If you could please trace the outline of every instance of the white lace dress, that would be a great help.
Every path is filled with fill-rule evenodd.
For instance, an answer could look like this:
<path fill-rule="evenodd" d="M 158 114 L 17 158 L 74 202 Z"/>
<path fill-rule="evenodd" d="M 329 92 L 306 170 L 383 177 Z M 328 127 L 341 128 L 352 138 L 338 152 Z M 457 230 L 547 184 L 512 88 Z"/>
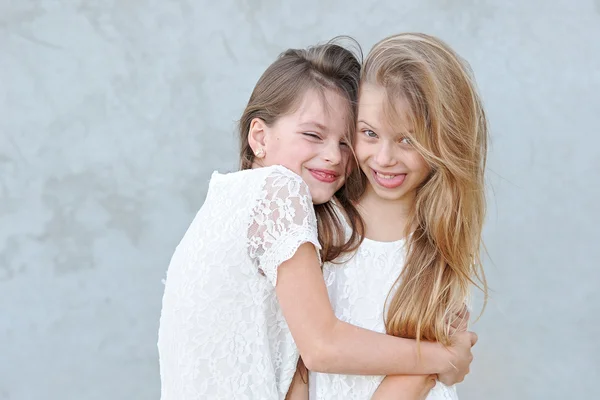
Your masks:
<path fill-rule="evenodd" d="M 405 261 L 404 241 L 388 242 L 381 242 L 365 239 L 354 256 L 340 265 L 325 263 L 324 274 L 331 302 L 338 318 L 343 321 L 374 331 L 385 332 L 383 311 L 387 295 L 397 278 Z M 310 372 L 309 380 L 310 400 L 365 400 L 370 399 L 383 379 L 383 376 L 367 376 L 327 374 Z M 427 400 L 458 400 L 455 387 L 449 387 L 438 382 L 428 395 Z"/>
<path fill-rule="evenodd" d="M 278 266 L 293 255 L 302 243 L 311 242 L 319 249 L 316 219 L 308 187 L 299 176 L 281 166 L 275 166 L 225 174 L 213 173 L 205 202 L 173 254 L 167 274 L 158 339 L 161 379 L 161 400 L 235 399 L 254 400 L 284 399 L 295 371 L 299 354 L 279 306 L 275 292 Z"/>

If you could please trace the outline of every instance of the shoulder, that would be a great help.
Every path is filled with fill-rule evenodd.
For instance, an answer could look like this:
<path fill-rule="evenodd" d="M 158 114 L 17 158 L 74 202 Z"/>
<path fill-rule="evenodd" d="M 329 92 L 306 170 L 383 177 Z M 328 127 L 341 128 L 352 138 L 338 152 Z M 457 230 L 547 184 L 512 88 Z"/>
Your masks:
<path fill-rule="evenodd" d="M 220 172 L 216 170 L 212 172 L 211 178 L 211 182 L 216 182 L 229 184 L 237 182 L 253 183 L 260 180 L 264 180 L 266 176 L 268 176 L 271 171 L 271 167 L 267 167 L 265 168 L 247 169 L 230 172 Z"/>
<path fill-rule="evenodd" d="M 273 165 L 273 166 L 222 173 L 218 171 L 213 172 L 210 179 L 210 184 L 215 185 L 238 186 L 261 187 L 265 189 L 275 189 L 285 187 L 292 189 L 295 188 L 297 192 L 309 193 L 308 187 L 301 177 L 294 172 L 281 165 Z"/>
<path fill-rule="evenodd" d="M 263 170 L 265 178 L 277 178 L 283 181 L 287 181 L 287 180 L 300 183 L 306 185 L 302 178 L 297 174 L 291 170 L 281 165 L 275 165 L 267 167 L 261 168 Z"/>
<path fill-rule="evenodd" d="M 299 175 L 283 166 L 279 165 L 275 165 L 270 167 L 260 168 L 264 170 L 263 181 L 263 188 L 265 192 L 269 193 L 273 196 L 296 197 L 306 198 L 308 202 L 312 203 L 312 198 L 308 186 Z"/>
<path fill-rule="evenodd" d="M 271 166 L 224 173 L 214 170 L 211 176 L 211 181 L 231 183 L 233 181 L 240 181 L 248 183 L 254 183 L 257 181 L 268 181 L 274 184 L 283 184 L 287 182 L 293 182 L 299 185 L 306 187 L 306 184 L 300 176 L 291 170 L 281 165 L 275 165 Z"/>

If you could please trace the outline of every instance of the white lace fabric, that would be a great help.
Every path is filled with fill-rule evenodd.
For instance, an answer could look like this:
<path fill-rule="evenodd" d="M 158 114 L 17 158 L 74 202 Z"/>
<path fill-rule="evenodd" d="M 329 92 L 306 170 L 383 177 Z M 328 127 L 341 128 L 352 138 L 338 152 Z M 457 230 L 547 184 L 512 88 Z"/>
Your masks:
<path fill-rule="evenodd" d="M 405 261 L 405 249 L 403 240 L 392 242 L 381 242 L 365 239 L 353 257 L 346 256 L 341 264 L 324 263 L 324 275 L 330 299 L 336 315 L 342 321 L 378 332 L 385 332 L 384 317 L 384 308 L 387 296 L 400 273 Z M 383 376 L 367 376 L 328 374 L 309 372 L 310 400 L 365 400 L 370 399 L 383 379 Z M 455 386 L 449 387 L 438 382 L 428 395 L 427 400 L 458 400 Z"/>
<path fill-rule="evenodd" d="M 278 266 L 292 256 L 301 244 L 311 242 L 319 249 L 316 217 L 308 188 L 299 176 L 281 166 L 275 166 L 224 174 L 213 173 L 205 201 L 174 253 L 167 273 L 159 331 L 158 345 L 161 376 L 161 400 L 237 399 L 250 400 L 284 399 L 296 368 L 298 353 L 274 293 Z"/>

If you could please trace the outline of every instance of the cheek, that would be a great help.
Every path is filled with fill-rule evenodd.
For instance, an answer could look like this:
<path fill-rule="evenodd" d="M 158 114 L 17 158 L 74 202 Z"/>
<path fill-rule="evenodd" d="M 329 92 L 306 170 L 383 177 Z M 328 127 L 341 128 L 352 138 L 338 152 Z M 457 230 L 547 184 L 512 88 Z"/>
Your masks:
<path fill-rule="evenodd" d="M 301 141 L 297 140 L 296 141 L 294 137 L 280 136 L 271 141 L 271 150 L 272 154 L 276 155 L 279 160 L 286 161 L 293 161 L 301 159 L 306 152 L 307 152 L 305 144 Z"/>
<path fill-rule="evenodd" d="M 341 155 L 342 159 L 341 162 L 345 165 L 351 164 L 351 163 L 354 158 L 354 157 L 353 153 L 351 149 L 346 147 L 341 149 Z"/>
<path fill-rule="evenodd" d="M 266 144 L 266 148 L 267 152 L 273 155 L 279 153 L 281 150 L 281 138 L 277 135 L 272 135 L 274 136 L 270 137 Z"/>
<path fill-rule="evenodd" d="M 354 168 L 356 164 L 355 158 L 353 152 L 349 149 L 345 150 L 342 150 L 342 157 L 341 164 L 346 176 L 348 176 Z"/>
<path fill-rule="evenodd" d="M 345 171 L 347 177 L 357 166 L 356 160 L 355 160 L 353 155 L 350 153 L 347 158 L 344 165 L 345 165 Z"/>
<path fill-rule="evenodd" d="M 354 148 L 354 152 L 357 160 L 358 160 L 359 164 L 363 164 L 369 156 L 369 146 L 359 140 L 355 144 Z"/>
<path fill-rule="evenodd" d="M 426 161 L 418 152 L 414 151 L 413 155 L 411 156 L 410 167 L 412 171 L 416 173 L 423 178 L 429 175 L 430 171 L 430 168 Z"/>
<path fill-rule="evenodd" d="M 316 157 L 319 153 L 317 148 L 311 143 L 307 141 L 299 141 L 291 145 L 286 148 L 287 155 L 290 159 L 294 159 L 302 162 L 306 162 Z"/>

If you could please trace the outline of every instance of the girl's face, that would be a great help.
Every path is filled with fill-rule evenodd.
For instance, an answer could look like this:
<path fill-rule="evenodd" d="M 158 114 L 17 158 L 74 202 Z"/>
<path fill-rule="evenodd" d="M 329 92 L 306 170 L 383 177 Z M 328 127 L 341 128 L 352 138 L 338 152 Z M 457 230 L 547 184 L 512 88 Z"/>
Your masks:
<path fill-rule="evenodd" d="M 386 120 L 384 104 L 388 99 L 384 88 L 376 85 L 362 84 L 360 96 L 355 151 L 360 167 L 369 181 L 367 192 L 373 192 L 380 198 L 393 201 L 404 200 L 413 200 L 419 187 L 427 178 L 430 172 L 430 168 L 419 152 L 412 146 L 410 141 L 403 132 L 412 132 L 413 128 L 408 118 L 410 110 L 408 103 L 404 100 L 400 100 L 396 106 L 401 118 L 395 126 L 391 126 Z"/>
<path fill-rule="evenodd" d="M 261 166 L 282 165 L 299 175 L 308 184 L 314 204 L 321 204 L 330 200 L 338 189 L 344 184 L 351 154 L 350 147 L 346 141 L 347 133 L 348 107 L 347 101 L 331 90 L 326 90 L 324 95 L 314 90 L 308 90 L 303 97 L 299 107 L 294 113 L 280 117 L 271 127 L 258 118 L 252 121 L 249 136 L 249 142 L 255 153 L 261 147 L 264 151 L 264 157 L 255 159 L 255 164 Z"/>

